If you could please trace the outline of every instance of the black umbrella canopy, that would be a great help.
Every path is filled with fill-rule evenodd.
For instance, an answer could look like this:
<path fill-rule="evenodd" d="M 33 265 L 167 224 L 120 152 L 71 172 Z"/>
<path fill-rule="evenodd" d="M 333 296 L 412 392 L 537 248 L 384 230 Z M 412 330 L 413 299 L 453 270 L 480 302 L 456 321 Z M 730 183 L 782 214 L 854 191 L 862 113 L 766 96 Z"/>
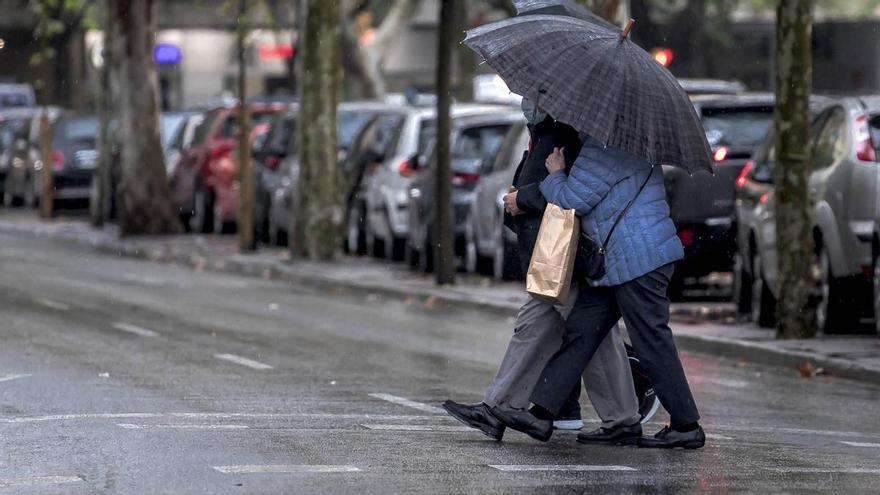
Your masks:
<path fill-rule="evenodd" d="M 519 15 L 534 14 L 545 14 L 570 16 L 598 24 L 613 28 L 613 24 L 598 16 L 585 7 L 576 3 L 572 0 L 513 0 L 514 7 Z"/>
<path fill-rule="evenodd" d="M 678 166 L 692 173 L 698 170 L 712 170 L 710 151 L 701 123 L 689 99 L 674 77 L 616 27 L 561 15 L 524 15 L 485 25 L 469 31 L 464 43 L 479 54 L 502 77 L 513 92 L 534 100 L 553 117 L 601 141 L 606 145 L 630 152 L 653 164 Z"/>

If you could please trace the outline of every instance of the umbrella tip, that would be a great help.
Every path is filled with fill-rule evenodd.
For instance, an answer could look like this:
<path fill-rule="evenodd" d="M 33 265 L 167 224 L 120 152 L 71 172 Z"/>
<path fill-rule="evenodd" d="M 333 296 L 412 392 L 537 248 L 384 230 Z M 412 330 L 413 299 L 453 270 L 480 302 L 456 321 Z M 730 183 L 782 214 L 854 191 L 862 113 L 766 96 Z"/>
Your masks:
<path fill-rule="evenodd" d="M 624 39 L 628 38 L 631 31 L 632 30 L 635 23 L 635 19 L 630 18 L 623 30 L 621 34 L 621 38 Z"/>

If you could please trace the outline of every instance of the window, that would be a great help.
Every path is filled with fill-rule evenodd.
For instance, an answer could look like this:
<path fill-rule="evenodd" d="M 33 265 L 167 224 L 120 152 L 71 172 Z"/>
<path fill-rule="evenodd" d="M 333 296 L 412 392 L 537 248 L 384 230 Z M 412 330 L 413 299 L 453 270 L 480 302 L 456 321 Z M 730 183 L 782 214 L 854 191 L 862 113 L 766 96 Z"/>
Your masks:
<path fill-rule="evenodd" d="M 738 107 L 702 108 L 702 122 L 710 145 L 714 148 L 720 146 L 738 149 L 752 150 L 765 138 L 773 122 L 773 106 L 761 106 L 757 107 Z"/>
<path fill-rule="evenodd" d="M 493 125 L 465 128 L 457 137 L 452 145 L 451 154 L 452 159 L 451 168 L 454 171 L 469 173 L 478 173 L 485 172 L 484 168 L 491 165 L 494 161 L 501 144 L 510 128 L 509 124 Z"/>
<path fill-rule="evenodd" d="M 880 115 L 873 115 L 869 120 L 869 126 L 872 140 L 878 159 L 880 159 Z"/>
<path fill-rule="evenodd" d="M 845 111 L 841 107 L 837 107 L 831 110 L 822 129 L 818 135 L 814 146 L 813 157 L 813 169 L 816 170 L 829 167 L 844 155 L 846 151 L 847 141 L 847 120 Z"/>

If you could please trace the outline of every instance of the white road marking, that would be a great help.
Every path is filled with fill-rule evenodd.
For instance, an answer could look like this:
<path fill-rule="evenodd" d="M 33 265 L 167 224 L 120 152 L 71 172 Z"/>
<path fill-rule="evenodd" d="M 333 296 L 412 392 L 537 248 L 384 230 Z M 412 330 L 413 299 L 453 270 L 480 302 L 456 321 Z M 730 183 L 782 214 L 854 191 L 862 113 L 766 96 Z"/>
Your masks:
<path fill-rule="evenodd" d="M 725 387 L 741 389 L 750 387 L 750 385 L 747 381 L 737 380 L 718 378 L 698 378 L 694 380 L 696 384 L 704 383 L 717 385 Z"/>
<path fill-rule="evenodd" d="M 125 429 L 137 430 L 152 429 L 237 429 L 235 430 L 250 428 L 246 425 L 226 424 L 145 424 L 137 424 L 121 423 L 116 425 Z"/>
<path fill-rule="evenodd" d="M 617 471 L 637 471 L 637 469 L 628 466 L 616 465 L 488 465 L 492 468 L 504 472 L 534 472 L 538 471 L 549 472 L 594 472 Z"/>
<path fill-rule="evenodd" d="M 27 374 L 9 374 L 11 375 L 7 375 L 0 377 L 0 382 L 4 382 L 32 376 L 33 375 Z"/>
<path fill-rule="evenodd" d="M 840 443 L 850 446 L 856 447 L 875 448 L 880 448 L 880 443 L 872 443 L 858 442 L 840 441 Z"/>
<path fill-rule="evenodd" d="M 113 328 L 142 337 L 159 337 L 158 333 L 154 331 L 134 325 L 122 322 L 114 322 L 112 325 Z"/>
<path fill-rule="evenodd" d="M 38 477 L 16 478 L 10 478 L 0 479 L 0 487 L 25 486 L 36 485 L 61 484 L 85 481 L 80 476 L 40 476 Z"/>
<path fill-rule="evenodd" d="M 322 419 L 335 420 L 416 421 L 438 420 L 436 416 L 414 415 L 387 415 L 353 414 L 311 413 L 197 413 L 176 412 L 172 413 L 109 413 L 71 414 L 36 416 L 0 417 L 0 424 L 9 423 L 17 424 L 62 421 L 105 419 L 142 419 L 165 418 L 209 419 L 231 419 L 235 418 L 248 419 Z"/>
<path fill-rule="evenodd" d="M 61 311 L 67 311 L 71 308 L 69 305 L 52 300 L 48 299 L 38 299 L 35 301 L 39 304 L 49 308 Z"/>
<path fill-rule="evenodd" d="M 368 396 L 378 399 L 425 412 L 436 414 L 446 414 L 445 410 L 441 408 L 418 402 L 412 401 L 402 397 L 381 393 L 372 393 Z"/>
<path fill-rule="evenodd" d="M 359 426 L 372 430 L 401 431 L 413 431 L 436 432 L 472 432 L 477 430 L 464 426 L 434 425 L 406 425 L 384 424 L 362 424 Z"/>
<path fill-rule="evenodd" d="M 799 428 L 771 427 L 745 426 L 724 425 L 710 425 L 705 428 L 710 430 L 714 429 L 732 431 L 741 431 L 751 433 L 787 434 L 800 435 L 812 435 L 861 438 L 870 437 L 880 437 L 880 433 L 874 432 L 867 433 L 863 432 L 824 430 L 805 429 Z"/>
<path fill-rule="evenodd" d="M 77 420 L 100 419 L 128 419 L 135 418 L 139 419 L 148 418 L 158 418 L 163 415 L 160 413 L 98 413 L 96 414 L 71 414 L 57 415 L 35 416 L 29 416 L 6 418 L 0 418 L 0 423 L 32 423 L 54 421 Z"/>
<path fill-rule="evenodd" d="M 763 468 L 769 471 L 784 474 L 880 474 L 880 469 L 870 468 L 820 468 L 798 467 L 777 467 L 775 468 Z"/>
<path fill-rule="evenodd" d="M 267 364 L 232 354 L 215 354 L 214 357 L 254 369 L 263 370 L 273 369 L 273 367 Z"/>
<path fill-rule="evenodd" d="M 707 439 L 718 440 L 724 440 L 726 441 L 733 440 L 733 438 L 728 436 L 716 434 L 708 433 L 707 432 L 706 437 Z"/>
<path fill-rule="evenodd" d="M 362 470 L 354 466 L 342 465 L 231 465 L 229 466 L 214 466 L 213 469 L 224 474 L 262 474 L 266 473 L 279 474 L 318 473 L 337 473 L 358 472 Z"/>

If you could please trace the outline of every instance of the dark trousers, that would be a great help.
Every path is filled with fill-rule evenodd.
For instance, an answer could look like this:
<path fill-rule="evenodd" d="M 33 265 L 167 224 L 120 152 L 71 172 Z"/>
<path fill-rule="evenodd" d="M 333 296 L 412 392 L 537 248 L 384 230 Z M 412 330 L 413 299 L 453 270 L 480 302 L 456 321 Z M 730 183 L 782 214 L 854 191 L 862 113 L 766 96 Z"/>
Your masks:
<path fill-rule="evenodd" d="M 622 285 L 607 287 L 583 287 L 566 322 L 562 348 L 549 360 L 531 395 L 531 401 L 554 414 L 559 412 L 598 347 L 621 316 L 625 322 L 633 347 L 663 406 L 670 414 L 672 427 L 681 426 L 698 421 L 700 417 L 681 364 L 669 325 L 669 300 L 665 294 L 675 267 L 669 264 Z"/>

